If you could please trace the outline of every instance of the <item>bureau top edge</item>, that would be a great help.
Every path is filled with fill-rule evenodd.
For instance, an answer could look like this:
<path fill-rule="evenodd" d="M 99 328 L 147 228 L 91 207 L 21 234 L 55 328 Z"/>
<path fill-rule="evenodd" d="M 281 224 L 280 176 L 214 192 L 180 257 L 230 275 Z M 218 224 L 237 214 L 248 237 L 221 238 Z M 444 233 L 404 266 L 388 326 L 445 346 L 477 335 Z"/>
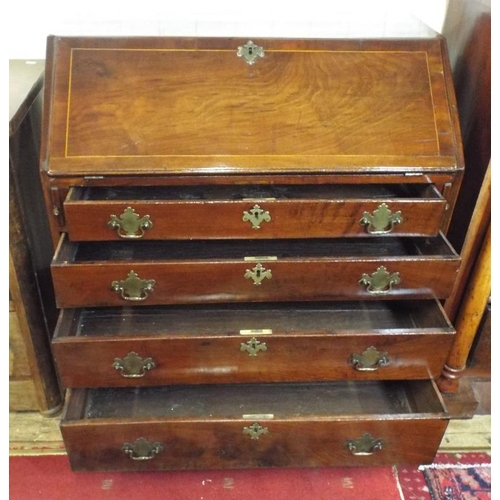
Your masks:
<path fill-rule="evenodd" d="M 41 166 L 50 176 L 78 175 L 183 174 L 255 174 L 449 172 L 463 169 L 463 159 L 456 104 L 444 38 L 350 40 L 127 37 L 51 37 L 47 45 Z"/>

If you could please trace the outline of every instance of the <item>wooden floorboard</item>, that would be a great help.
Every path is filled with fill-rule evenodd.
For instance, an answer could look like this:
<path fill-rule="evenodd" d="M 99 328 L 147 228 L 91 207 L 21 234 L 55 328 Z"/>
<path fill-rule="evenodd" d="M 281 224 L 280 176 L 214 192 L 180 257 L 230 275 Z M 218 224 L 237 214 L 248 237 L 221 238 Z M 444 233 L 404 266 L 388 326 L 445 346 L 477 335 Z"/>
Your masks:
<path fill-rule="evenodd" d="M 46 417 L 37 412 L 11 412 L 9 416 L 9 455 L 29 455 L 58 454 L 65 453 L 62 437 L 59 428 L 59 417 Z"/>
<path fill-rule="evenodd" d="M 472 419 L 462 420 L 451 420 L 441 444 L 439 452 L 468 452 L 476 451 L 491 452 L 491 415 L 475 415 Z"/>

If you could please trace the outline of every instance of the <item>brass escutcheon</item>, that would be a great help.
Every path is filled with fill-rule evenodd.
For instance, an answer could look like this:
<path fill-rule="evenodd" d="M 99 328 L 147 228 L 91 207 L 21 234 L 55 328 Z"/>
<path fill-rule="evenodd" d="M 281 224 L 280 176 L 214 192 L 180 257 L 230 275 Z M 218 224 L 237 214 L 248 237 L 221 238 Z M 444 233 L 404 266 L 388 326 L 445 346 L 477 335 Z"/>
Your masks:
<path fill-rule="evenodd" d="M 256 61 L 259 57 L 262 58 L 264 57 L 264 52 L 263 48 L 253 43 L 250 39 L 245 45 L 238 47 L 237 56 L 244 58 L 248 65 L 254 65 Z"/>
<path fill-rule="evenodd" d="M 361 286 L 365 286 L 368 292 L 372 294 L 387 294 L 392 290 L 392 286 L 400 283 L 401 281 L 399 272 L 389 273 L 384 266 L 381 266 L 371 275 L 364 273 L 358 282 Z"/>
<path fill-rule="evenodd" d="M 347 441 L 346 446 L 351 452 L 354 456 L 363 456 L 372 455 L 375 451 L 380 450 L 383 448 L 384 443 L 382 439 L 377 439 L 372 437 L 369 433 L 365 433 L 364 435 L 357 439 Z"/>
<path fill-rule="evenodd" d="M 255 285 L 261 285 L 261 282 L 265 279 L 272 279 L 272 274 L 271 270 L 264 268 L 260 262 L 255 267 L 251 269 L 247 269 L 244 278 L 247 279 L 252 279 Z"/>
<path fill-rule="evenodd" d="M 125 280 L 117 281 L 113 281 L 111 284 L 111 288 L 115 291 L 120 294 L 123 299 L 131 301 L 143 301 L 148 297 L 148 293 L 152 292 L 156 283 L 154 279 L 144 280 L 139 278 L 139 277 L 132 269 Z"/>
<path fill-rule="evenodd" d="M 269 433 L 269 429 L 266 427 L 261 426 L 259 423 L 255 423 L 250 426 L 246 427 L 243 428 L 243 434 L 248 435 L 249 435 L 252 440 L 256 440 L 260 438 L 261 435 L 266 435 Z"/>
<path fill-rule="evenodd" d="M 126 378 L 137 378 L 144 377 L 147 371 L 154 369 L 157 366 L 151 357 L 145 358 L 144 359 L 134 352 L 130 352 L 123 358 L 115 358 L 112 367 L 120 371 L 122 376 Z"/>
<path fill-rule="evenodd" d="M 109 227 L 117 230 L 118 236 L 124 239 L 139 239 L 143 237 L 147 229 L 151 229 L 153 227 L 153 223 L 148 215 L 141 217 L 137 214 L 133 208 L 127 207 L 122 214 L 118 217 L 115 215 L 111 215 L 108 224 Z"/>
<path fill-rule="evenodd" d="M 245 343 L 241 343 L 240 347 L 240 351 L 244 352 L 247 351 L 250 357 L 256 357 L 260 351 L 264 352 L 268 350 L 267 344 L 259 341 L 254 337 L 253 337 Z"/>
<path fill-rule="evenodd" d="M 378 206 L 378 208 L 371 214 L 365 211 L 359 222 L 362 225 L 366 226 L 366 231 L 371 234 L 386 234 L 391 232 L 396 224 L 401 224 L 403 221 L 402 213 L 399 211 L 392 213 L 388 206 L 384 202 Z"/>
<path fill-rule="evenodd" d="M 260 228 L 260 224 L 263 222 L 271 222 L 271 217 L 268 211 L 264 211 L 260 206 L 256 204 L 249 210 L 243 212 L 242 220 L 245 222 L 249 222 L 252 224 L 252 228 L 256 230 Z"/>
<path fill-rule="evenodd" d="M 156 455 L 163 451 L 163 447 L 159 442 L 150 443 L 146 438 L 142 437 L 137 439 L 134 443 L 124 443 L 122 447 L 122 451 L 126 454 L 133 460 L 149 460 L 153 459 Z"/>
<path fill-rule="evenodd" d="M 374 346 L 367 348 L 362 354 L 353 353 L 350 358 L 349 361 L 357 371 L 374 371 L 378 370 L 381 366 L 389 364 L 389 359 L 387 353 L 382 353 L 377 350 Z"/>

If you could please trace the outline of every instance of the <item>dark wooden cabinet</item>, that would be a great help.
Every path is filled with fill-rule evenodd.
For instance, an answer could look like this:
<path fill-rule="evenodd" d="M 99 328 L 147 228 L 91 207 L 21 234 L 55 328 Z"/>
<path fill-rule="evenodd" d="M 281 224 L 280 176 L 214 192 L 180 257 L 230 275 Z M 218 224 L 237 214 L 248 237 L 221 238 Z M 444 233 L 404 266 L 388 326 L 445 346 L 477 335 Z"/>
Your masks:
<path fill-rule="evenodd" d="M 261 40 L 162 38 L 53 38 L 49 38 L 42 164 L 42 178 L 55 249 L 52 273 L 60 315 L 52 344 L 61 380 L 69 390 L 61 428 L 74 470 L 136 470 L 234 467 L 371 465 L 431 462 L 450 418 L 433 380 L 440 375 L 455 333 L 439 301 L 449 297 L 461 260 L 445 236 L 464 171 L 453 90 L 444 39 L 380 40 Z"/>
<path fill-rule="evenodd" d="M 50 347 L 50 339 L 58 316 L 51 279 L 50 266 L 53 250 L 38 169 L 44 74 L 44 60 L 9 60 L 9 266 L 9 411 L 38 411 L 48 416 L 60 412 L 63 400 Z"/>

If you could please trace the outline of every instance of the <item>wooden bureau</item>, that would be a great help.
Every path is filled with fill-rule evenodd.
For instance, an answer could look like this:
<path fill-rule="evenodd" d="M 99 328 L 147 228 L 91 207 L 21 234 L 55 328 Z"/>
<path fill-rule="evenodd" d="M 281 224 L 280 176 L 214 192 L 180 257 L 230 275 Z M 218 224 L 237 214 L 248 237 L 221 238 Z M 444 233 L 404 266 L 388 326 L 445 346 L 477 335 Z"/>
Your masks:
<path fill-rule="evenodd" d="M 441 305 L 453 287 L 461 260 L 445 236 L 464 171 L 453 87 L 444 39 L 370 40 L 315 40 L 180 38 L 74 38 L 53 36 L 48 41 L 41 175 L 55 248 L 52 275 L 60 314 L 52 344 L 60 379 L 68 390 L 61 428 L 73 470 L 155 470 L 209 468 L 415 464 L 432 462 L 450 417 L 433 380 L 440 375 L 455 333 Z"/>

